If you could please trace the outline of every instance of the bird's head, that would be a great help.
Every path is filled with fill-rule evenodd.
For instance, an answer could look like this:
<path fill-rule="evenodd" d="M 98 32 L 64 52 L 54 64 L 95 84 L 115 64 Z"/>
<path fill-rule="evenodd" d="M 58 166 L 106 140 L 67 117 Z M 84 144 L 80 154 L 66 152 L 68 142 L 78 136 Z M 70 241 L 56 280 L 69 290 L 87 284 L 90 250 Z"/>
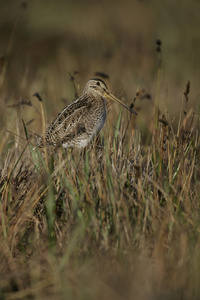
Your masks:
<path fill-rule="evenodd" d="M 90 94 L 93 94 L 95 96 L 100 95 L 101 97 L 105 97 L 105 91 L 108 90 L 106 85 L 103 80 L 96 78 L 92 78 L 94 79 L 90 79 L 87 83 L 85 87 L 84 92 L 86 92 Z"/>
<path fill-rule="evenodd" d="M 91 94 L 95 97 L 96 96 L 100 96 L 104 98 L 107 97 L 116 102 L 120 104 L 130 111 L 132 113 L 136 115 L 137 115 L 137 113 L 129 107 L 126 105 L 120 100 L 110 93 L 106 85 L 103 80 L 96 78 L 92 78 L 94 79 L 90 79 L 86 85 L 84 91 L 85 92 L 89 94 Z"/>

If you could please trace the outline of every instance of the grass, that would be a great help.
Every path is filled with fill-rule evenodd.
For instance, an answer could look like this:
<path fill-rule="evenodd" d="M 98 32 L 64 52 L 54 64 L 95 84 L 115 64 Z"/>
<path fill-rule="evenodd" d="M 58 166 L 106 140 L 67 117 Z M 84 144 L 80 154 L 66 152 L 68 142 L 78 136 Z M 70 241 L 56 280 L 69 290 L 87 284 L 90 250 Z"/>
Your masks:
<path fill-rule="evenodd" d="M 19 299 L 52 297 L 57 299 L 70 298 L 86 298 L 93 299 L 114 297 L 132 299 L 132 292 L 142 299 L 163 297 L 167 299 L 185 299 L 189 297 L 198 298 L 198 284 L 199 270 L 196 266 L 199 262 L 199 144 L 199 131 L 198 124 L 193 117 L 188 118 L 187 113 L 180 119 L 178 131 L 174 132 L 169 115 L 163 115 L 154 131 L 151 144 L 147 147 L 142 146 L 140 133 L 137 129 L 134 133 L 124 129 L 123 114 L 119 113 L 115 132 L 106 139 L 102 135 L 98 145 L 93 144 L 83 152 L 78 151 L 64 152 L 61 148 L 53 155 L 48 153 L 45 160 L 39 150 L 27 149 L 27 143 L 20 153 L 14 146 L 1 172 L 1 275 L 1 294 L 2 299 Z"/>
<path fill-rule="evenodd" d="M 1 33 L 0 86 L 0 123 L 1 127 L 0 136 L 0 299 L 119 299 L 199 299 L 200 230 L 199 107 L 199 88 L 198 31 L 199 25 L 198 4 L 192 0 L 189 8 L 187 1 L 183 2 L 175 23 L 171 13 L 180 8 L 177 1 L 169 1 L 165 6 L 166 16 L 158 0 L 151 1 L 151 8 L 148 3 L 128 1 L 123 11 L 119 0 L 109 4 L 104 1 L 102 6 L 87 0 L 78 12 L 75 5 L 60 0 L 58 5 L 52 1 L 48 7 L 37 2 L 22 4 L 20 8 L 11 9 L 11 4 L 2 3 L 0 23 Z M 110 106 L 106 123 L 99 137 L 84 151 L 56 149 L 35 149 L 35 134 L 42 134 L 49 123 L 65 105 L 71 101 L 75 94 L 80 94 L 85 84 L 97 71 L 111 75 L 106 81 L 110 90 L 138 112 L 138 117 L 132 116 L 125 109 L 114 104 Z M 31 95 L 38 93 L 42 96 L 40 101 Z M 185 36 L 181 39 L 180 30 L 184 30 Z M 80 24 L 74 21 L 80 19 Z"/>

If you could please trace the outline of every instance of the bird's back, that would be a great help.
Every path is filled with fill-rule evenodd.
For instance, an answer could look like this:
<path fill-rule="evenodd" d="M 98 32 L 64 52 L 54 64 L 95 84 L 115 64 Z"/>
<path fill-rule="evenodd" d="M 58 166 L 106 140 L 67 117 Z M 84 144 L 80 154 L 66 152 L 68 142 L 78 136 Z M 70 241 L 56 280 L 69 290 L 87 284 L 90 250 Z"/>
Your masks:
<path fill-rule="evenodd" d="M 105 122 L 106 114 L 106 103 L 103 97 L 97 95 L 96 97 L 85 92 L 78 98 L 74 100 L 60 112 L 53 122 L 50 125 L 47 129 L 45 133 L 45 144 L 57 146 L 55 145 L 61 144 L 65 147 L 85 147 L 93 137 L 97 131 L 100 131 L 103 126 Z M 39 137 L 36 143 L 37 147 L 44 147 L 44 142 L 42 137 Z"/>

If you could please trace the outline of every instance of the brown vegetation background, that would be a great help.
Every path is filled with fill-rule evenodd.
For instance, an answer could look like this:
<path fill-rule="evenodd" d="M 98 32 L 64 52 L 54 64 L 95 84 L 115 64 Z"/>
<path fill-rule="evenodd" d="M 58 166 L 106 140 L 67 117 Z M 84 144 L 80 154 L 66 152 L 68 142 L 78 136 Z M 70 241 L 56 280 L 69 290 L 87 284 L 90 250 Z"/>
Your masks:
<path fill-rule="evenodd" d="M 198 110 L 199 90 L 200 62 L 199 57 L 200 50 L 199 31 L 200 25 L 198 1 L 153 1 L 123 1 L 92 1 L 39 1 L 1 1 L 0 19 L 1 41 L 0 50 L 2 71 L 1 76 L 1 125 L 5 125 L 5 115 L 12 113 L 10 109 L 5 109 L 5 105 L 15 103 L 21 99 L 25 99 L 37 106 L 37 100 L 31 96 L 38 91 L 47 98 L 46 102 L 48 121 L 52 119 L 63 106 L 63 98 L 69 103 L 74 96 L 73 86 L 69 80 L 68 71 L 72 74 L 74 70 L 79 72 L 80 92 L 89 78 L 93 77 L 95 72 L 100 71 L 107 73 L 110 77 L 109 84 L 110 89 L 118 96 L 125 96 L 128 103 L 132 101 L 138 88 L 144 88 L 151 94 L 154 102 L 156 96 L 157 86 L 157 75 L 159 55 L 156 51 L 156 40 L 160 39 L 162 43 L 162 74 L 159 97 L 161 108 L 166 101 L 172 118 L 180 111 L 183 90 L 187 81 L 191 80 L 191 95 L 189 105 Z M 148 131 L 151 120 L 152 102 L 144 101 L 140 104 L 142 111 L 137 121 Z M 28 127 L 40 134 L 40 119 L 33 109 L 25 108 L 22 112 L 26 122 L 33 118 L 37 120 Z M 10 127 L 12 123 L 9 118 L 5 127 Z"/>
<path fill-rule="evenodd" d="M 199 299 L 200 295 L 200 218 L 199 127 L 200 77 L 200 2 L 196 0 L 137 0 L 116 1 L 98 0 L 66 1 L 62 0 L 6 1 L 0 0 L 0 191 L 1 197 L 0 226 L 0 299 L 111 299 Z M 34 134 L 42 134 L 41 104 L 33 94 L 39 92 L 43 100 L 47 126 L 63 107 L 75 97 L 75 86 L 79 95 L 90 78 L 102 75 L 110 77 L 104 79 L 112 93 L 129 105 L 133 102 L 137 92 L 144 88 L 147 97 L 135 99 L 134 108 L 139 114 L 130 121 L 128 112 L 116 104 L 112 104 L 103 133 L 107 145 L 99 157 L 92 148 L 86 158 L 75 155 L 74 164 L 71 157 L 61 151 L 52 164 L 52 157 L 39 158 L 39 169 L 35 170 L 31 156 L 33 151 L 27 144 L 27 130 L 31 143 L 35 143 Z M 67 166 L 63 171 L 58 167 L 64 159 Z M 127 125 L 126 139 L 121 138 Z"/>

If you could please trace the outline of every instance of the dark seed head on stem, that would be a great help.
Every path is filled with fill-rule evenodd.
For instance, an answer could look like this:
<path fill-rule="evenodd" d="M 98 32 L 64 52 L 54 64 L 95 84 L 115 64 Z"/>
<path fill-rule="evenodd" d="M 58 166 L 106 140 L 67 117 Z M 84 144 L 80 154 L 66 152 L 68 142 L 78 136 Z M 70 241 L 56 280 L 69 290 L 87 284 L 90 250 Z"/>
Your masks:
<path fill-rule="evenodd" d="M 42 102 L 42 98 L 38 92 L 37 92 L 32 95 L 35 97 L 37 97 L 40 102 Z"/>
<path fill-rule="evenodd" d="M 156 40 L 156 45 L 160 47 L 162 44 L 161 40 L 159 39 Z"/>

